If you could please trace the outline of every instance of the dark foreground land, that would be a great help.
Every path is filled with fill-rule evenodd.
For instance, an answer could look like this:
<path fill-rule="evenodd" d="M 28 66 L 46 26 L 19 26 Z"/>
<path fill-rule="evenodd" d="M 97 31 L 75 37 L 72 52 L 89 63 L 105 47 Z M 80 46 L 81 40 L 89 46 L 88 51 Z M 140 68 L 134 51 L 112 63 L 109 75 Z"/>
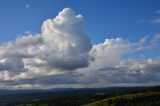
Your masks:
<path fill-rule="evenodd" d="M 47 90 L 32 90 L 28 91 L 24 90 L 18 91 L 1 90 L 0 93 L 0 106 L 79 106 L 83 105 L 88 106 L 160 106 L 160 86 L 156 86 L 154 87 L 118 87 L 93 89 L 67 89 Z"/>
<path fill-rule="evenodd" d="M 160 106 L 160 93 L 158 92 L 159 93 L 155 92 L 146 92 L 148 93 L 143 93 L 127 94 L 123 95 L 109 98 L 95 102 L 85 105 L 83 106 Z"/>

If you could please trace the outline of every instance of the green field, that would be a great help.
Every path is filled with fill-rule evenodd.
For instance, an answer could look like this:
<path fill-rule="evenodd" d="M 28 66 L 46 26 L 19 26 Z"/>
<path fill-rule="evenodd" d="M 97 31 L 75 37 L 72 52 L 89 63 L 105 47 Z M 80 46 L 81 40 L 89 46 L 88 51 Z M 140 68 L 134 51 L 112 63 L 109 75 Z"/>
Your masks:
<path fill-rule="evenodd" d="M 106 99 L 91 103 L 92 104 L 82 105 L 85 106 L 160 106 L 160 92 L 147 92 L 143 93 L 129 94 L 128 94 L 114 97 Z"/>

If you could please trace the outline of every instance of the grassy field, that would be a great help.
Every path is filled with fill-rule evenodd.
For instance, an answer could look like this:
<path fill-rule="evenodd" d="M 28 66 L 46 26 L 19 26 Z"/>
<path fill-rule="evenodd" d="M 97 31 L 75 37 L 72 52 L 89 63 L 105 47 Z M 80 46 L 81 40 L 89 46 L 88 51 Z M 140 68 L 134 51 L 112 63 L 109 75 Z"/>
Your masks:
<path fill-rule="evenodd" d="M 144 92 L 146 93 L 141 93 L 131 94 L 123 95 L 110 98 L 95 102 L 91 103 L 92 104 L 82 105 L 85 106 L 160 106 L 160 92 Z"/>

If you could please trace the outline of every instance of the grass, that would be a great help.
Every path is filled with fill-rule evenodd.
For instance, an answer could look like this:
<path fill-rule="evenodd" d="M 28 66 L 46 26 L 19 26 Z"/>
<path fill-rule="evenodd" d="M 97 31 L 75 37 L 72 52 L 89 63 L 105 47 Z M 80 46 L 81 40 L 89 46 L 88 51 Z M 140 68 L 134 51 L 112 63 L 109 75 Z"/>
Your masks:
<path fill-rule="evenodd" d="M 95 102 L 88 104 L 82 106 L 160 106 L 160 92 L 146 92 L 144 93 L 128 94 L 114 97 L 110 98 L 109 98 Z"/>

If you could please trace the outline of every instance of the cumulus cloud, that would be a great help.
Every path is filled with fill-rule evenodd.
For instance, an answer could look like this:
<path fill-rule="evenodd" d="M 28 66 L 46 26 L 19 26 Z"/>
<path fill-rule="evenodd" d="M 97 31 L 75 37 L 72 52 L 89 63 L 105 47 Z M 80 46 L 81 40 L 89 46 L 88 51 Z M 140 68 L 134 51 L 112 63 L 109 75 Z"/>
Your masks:
<path fill-rule="evenodd" d="M 130 53 L 132 50 L 131 51 L 132 46 L 134 49 L 134 43 L 130 43 L 130 41 L 129 40 L 125 40 L 121 38 L 117 38 L 115 39 L 106 39 L 104 43 L 101 43 L 93 46 L 92 50 L 90 52 L 91 56 L 95 58 L 95 60 L 93 64 L 95 63 L 95 65 L 93 66 L 100 67 L 108 66 L 110 67 L 115 65 L 119 62 L 123 55 Z"/>
<path fill-rule="evenodd" d="M 83 17 L 80 15 L 76 15 L 74 11 L 70 8 L 66 8 L 60 12 L 56 18 L 52 19 L 45 20 L 42 26 L 42 33 L 41 33 L 37 35 L 31 35 L 18 37 L 15 41 L 11 42 L 9 42 L 0 46 L 0 60 L 3 62 L 0 62 L 0 71 L 12 71 L 10 72 L 16 71 L 21 72 L 25 71 L 25 75 L 27 73 L 40 73 L 44 70 L 47 71 L 43 73 L 58 73 L 58 71 L 56 70 L 63 71 L 72 70 L 88 66 L 90 61 L 92 60 L 88 53 L 90 51 L 92 44 L 91 46 L 90 40 L 86 34 L 84 33 L 83 24 Z"/>
<path fill-rule="evenodd" d="M 121 38 L 111 39 L 106 39 L 104 43 L 101 43 L 93 46 L 90 52 L 90 53 L 94 58 L 94 60 L 89 67 L 81 69 L 76 70 L 77 72 L 82 74 L 84 76 L 79 77 L 79 80 L 84 83 L 88 83 L 83 87 L 95 87 L 100 86 L 98 87 L 117 86 L 141 86 L 159 84 L 160 79 L 159 78 L 159 71 L 160 61 L 158 58 L 157 60 L 151 59 L 145 60 L 147 59 L 126 59 L 123 57 L 130 57 L 130 55 L 134 55 L 138 52 L 140 51 L 144 51 L 149 50 L 145 48 L 150 48 L 153 43 L 150 45 L 141 46 L 145 44 L 147 37 L 143 37 L 143 43 L 141 39 L 140 41 L 135 43 L 128 41 L 130 40 L 125 40 Z M 152 42 L 152 39 L 149 41 Z M 153 38 L 156 37 L 155 35 Z"/>
<path fill-rule="evenodd" d="M 146 36 L 137 42 L 132 42 L 128 39 L 118 38 L 107 39 L 102 43 L 92 45 L 90 39 L 84 31 L 84 21 L 82 15 L 77 15 L 73 10 L 69 8 L 65 8 L 53 19 L 48 19 L 43 22 L 41 29 L 41 33 L 34 35 L 27 33 L 27 35 L 17 37 L 14 41 L 11 41 L 0 45 L 0 88 L 15 89 L 30 89 L 34 88 L 36 89 L 43 88 L 47 89 L 51 88 L 72 87 L 78 88 L 85 87 L 100 87 L 120 85 L 136 85 L 144 83 L 148 83 L 152 84 L 156 83 L 160 81 L 159 77 L 160 75 L 158 71 L 160 64 L 160 60 L 129 60 L 125 58 L 128 57 L 142 50 L 146 50 L 146 48 L 151 48 L 153 43 L 157 43 L 159 40 L 159 35 L 154 36 L 149 45 L 145 43 L 150 39 Z"/>

